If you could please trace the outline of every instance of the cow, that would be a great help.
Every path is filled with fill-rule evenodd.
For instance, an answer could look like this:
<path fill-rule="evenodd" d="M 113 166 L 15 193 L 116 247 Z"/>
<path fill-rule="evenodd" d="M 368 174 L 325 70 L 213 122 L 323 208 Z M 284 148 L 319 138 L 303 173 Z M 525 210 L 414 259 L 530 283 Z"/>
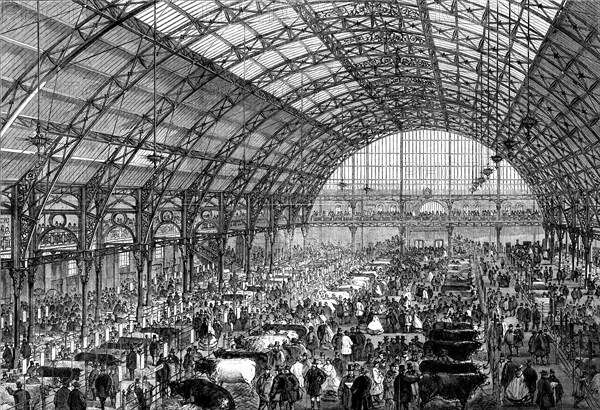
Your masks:
<path fill-rule="evenodd" d="M 224 388 L 204 379 L 191 379 L 180 382 L 171 382 L 169 385 L 172 396 L 180 395 L 184 400 L 183 404 L 194 404 L 202 409 L 209 410 L 235 410 L 235 402 L 231 394 Z"/>
<path fill-rule="evenodd" d="M 81 352 L 75 355 L 74 361 L 89 362 L 93 362 L 111 365 L 117 364 L 121 361 L 114 356 L 113 354 L 103 353 L 93 350 L 88 352 Z"/>
<path fill-rule="evenodd" d="M 58 378 L 62 382 L 68 382 L 79 379 L 82 370 L 80 368 L 60 367 L 41 366 L 37 367 L 34 376 L 41 377 L 47 377 Z"/>
<path fill-rule="evenodd" d="M 253 360 L 256 364 L 256 375 L 260 376 L 264 370 L 268 365 L 268 361 L 269 357 L 268 353 L 247 351 L 218 349 L 213 352 L 215 357 L 221 359 L 249 359 Z"/>
<path fill-rule="evenodd" d="M 217 359 L 211 359 L 205 358 L 195 363 L 195 370 L 201 374 L 205 374 L 216 383 L 220 385 L 224 383 L 232 384 L 237 383 L 244 383 L 248 385 L 253 392 L 253 383 L 257 374 L 257 365 L 255 360 L 247 358 Z"/>
<path fill-rule="evenodd" d="M 285 343 L 289 343 L 290 339 L 285 335 L 262 335 L 258 336 L 251 336 L 246 338 L 238 339 L 241 343 L 241 347 L 251 351 L 261 352 L 268 351 L 270 346 L 276 343 L 282 345 Z M 236 339 L 236 345 L 238 342 Z"/>
<path fill-rule="evenodd" d="M 420 406 L 421 410 L 431 401 L 436 397 L 440 397 L 446 400 L 458 400 L 462 406 L 462 410 L 466 409 L 467 401 L 474 391 L 485 383 L 487 379 L 487 375 L 480 373 L 454 374 L 442 373 L 425 373 L 422 378 L 418 381 L 420 402 Z"/>
<path fill-rule="evenodd" d="M 283 349 L 286 355 L 286 361 L 288 365 L 291 365 L 297 361 L 304 357 L 305 354 L 308 354 L 308 351 L 305 346 L 299 343 L 293 343 L 291 344 L 286 344 L 282 346 Z"/>

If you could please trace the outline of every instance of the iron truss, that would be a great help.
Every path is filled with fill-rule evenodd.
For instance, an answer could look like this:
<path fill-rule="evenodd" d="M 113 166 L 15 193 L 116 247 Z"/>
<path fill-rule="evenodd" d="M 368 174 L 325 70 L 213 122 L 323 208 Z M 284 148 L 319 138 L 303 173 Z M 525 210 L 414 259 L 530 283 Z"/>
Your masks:
<path fill-rule="evenodd" d="M 54 212 L 67 186 L 72 185 L 67 213 L 77 214 L 79 248 L 84 252 L 95 247 L 125 195 L 131 195 L 130 214 L 141 222 L 133 234 L 137 243 L 150 243 L 165 210 L 175 209 L 183 220 L 181 237 L 193 238 L 203 211 L 217 206 L 221 212 L 219 230 L 223 236 L 235 225 L 236 212 L 241 209 L 251 216 L 245 223 L 249 235 L 262 211 L 294 221 L 303 219 L 327 178 L 341 162 L 372 141 L 395 132 L 433 127 L 469 136 L 496 150 L 522 174 L 534 191 L 549 225 L 576 227 L 581 232 L 591 232 L 598 225 L 599 173 L 597 122 L 600 117 L 600 93 L 596 92 L 600 58 L 596 8 L 589 2 L 566 0 L 378 0 L 353 2 L 305 0 L 241 0 L 237 2 L 162 0 L 76 0 L 61 2 L 40 2 L 39 14 L 33 1 L 3 1 L 0 34 L 2 57 L 0 120 L 3 166 L 3 199 L 12 203 L 2 213 L 12 212 L 17 239 L 15 260 L 35 252 L 39 222 Z M 516 143 L 510 150 L 503 143 L 509 134 Z M 41 27 L 40 44 L 35 43 L 37 24 Z M 528 114 L 534 119 L 528 127 L 523 126 Z"/>

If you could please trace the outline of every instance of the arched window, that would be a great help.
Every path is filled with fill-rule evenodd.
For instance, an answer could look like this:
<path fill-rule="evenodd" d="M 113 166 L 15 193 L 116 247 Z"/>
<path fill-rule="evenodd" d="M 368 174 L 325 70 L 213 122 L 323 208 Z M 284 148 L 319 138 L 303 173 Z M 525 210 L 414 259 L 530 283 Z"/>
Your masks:
<path fill-rule="evenodd" d="M 440 248 L 444 247 L 444 240 L 442 239 L 436 239 L 434 242 L 434 247 L 436 248 Z"/>
<path fill-rule="evenodd" d="M 414 247 L 419 249 L 424 248 L 424 241 L 420 239 L 416 239 L 418 240 L 414 240 Z"/>

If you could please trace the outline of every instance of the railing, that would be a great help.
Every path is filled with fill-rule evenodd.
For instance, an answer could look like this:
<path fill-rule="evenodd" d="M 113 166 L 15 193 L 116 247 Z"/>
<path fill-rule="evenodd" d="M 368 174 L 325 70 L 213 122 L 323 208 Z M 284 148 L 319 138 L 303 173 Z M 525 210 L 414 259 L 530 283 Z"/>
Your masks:
<path fill-rule="evenodd" d="M 556 326 L 556 304 L 552 313 L 551 311 L 545 319 L 542 313 L 542 327 L 550 333 L 554 341 L 555 362 L 563 367 L 567 372 L 571 374 L 573 385 L 579 381 L 575 378 L 576 372 L 576 367 L 574 364 L 575 356 L 573 346 L 574 341 L 569 337 L 567 329 L 571 326 L 563 318 L 562 311 L 560 317 L 559 326 Z M 586 394 L 585 399 L 590 408 L 600 409 L 600 403 L 589 387 L 589 382 L 585 387 Z M 535 303 L 532 299 L 530 288 L 528 286 L 528 291 L 522 293 L 524 301 L 532 308 Z M 567 337 L 571 339 L 569 345 L 571 349 L 568 353 L 561 347 L 563 340 Z M 581 344 L 578 358 L 582 357 L 581 353 L 582 347 Z M 512 281 L 516 280 L 513 274 Z M 590 374 L 590 380 L 594 376 Z"/>
<path fill-rule="evenodd" d="M 454 215 L 443 214 L 435 215 L 418 215 L 414 216 L 409 214 L 404 215 L 399 213 L 395 214 L 386 213 L 382 214 L 364 215 L 339 214 L 311 215 L 310 222 L 334 222 L 351 221 L 368 222 L 391 221 L 432 221 L 455 222 L 498 222 L 502 223 L 521 222 L 542 222 L 541 216 L 537 215 L 514 215 L 516 216 L 501 215 L 499 219 L 497 215 L 462 215 L 464 214 Z"/>
<path fill-rule="evenodd" d="M 181 301 L 172 308 L 168 307 L 166 302 L 161 302 L 155 305 L 144 308 L 144 317 L 156 320 L 165 318 L 170 313 L 168 326 L 175 327 L 181 330 L 176 339 L 168 341 L 167 347 L 162 350 L 174 349 L 181 362 L 186 348 L 191 345 L 192 335 L 192 323 L 181 325 L 175 325 L 175 320 L 189 314 L 193 315 L 194 309 L 189 303 L 186 307 Z M 122 369 L 119 373 L 123 376 L 117 391 L 118 409 L 138 409 L 138 401 L 134 394 L 128 397 L 126 389 L 122 389 L 126 374 L 126 369 Z M 54 401 L 54 391 L 43 393 L 43 389 L 50 387 L 41 378 L 40 391 L 32 395 L 30 403 L 32 409 L 39 409 L 43 410 Z M 80 341 L 78 332 L 72 332 L 45 341 L 45 345 L 60 345 L 64 343 L 76 346 Z M 88 374 L 90 369 L 86 362 L 79 380 L 81 385 L 80 389 L 88 401 L 91 388 L 88 384 Z M 106 341 L 104 334 L 98 338 L 92 337 L 86 350 L 99 348 L 100 345 Z M 157 403 L 161 401 L 160 389 L 158 385 L 153 390 L 148 405 Z M 51 357 L 47 357 L 45 365 L 56 366 L 57 362 L 73 362 L 72 358 L 61 360 L 57 351 L 56 360 L 52 361 Z M 31 362 L 41 362 L 41 356 L 42 348 L 36 348 L 32 353 Z M 177 373 L 171 375 L 171 381 L 182 379 L 184 370 L 180 365 Z M 138 355 L 138 364 L 137 375 L 149 375 L 149 368 L 139 369 L 140 361 Z M 27 389 L 26 375 L 20 375 L 17 379 L 22 381 Z M 5 407 L 5 410 L 19 410 L 17 406 Z M 134 315 L 128 315 L 129 321 L 135 321 Z M 74 357 L 75 353 L 71 353 L 69 357 Z M 146 325 L 150 326 L 151 322 Z"/>

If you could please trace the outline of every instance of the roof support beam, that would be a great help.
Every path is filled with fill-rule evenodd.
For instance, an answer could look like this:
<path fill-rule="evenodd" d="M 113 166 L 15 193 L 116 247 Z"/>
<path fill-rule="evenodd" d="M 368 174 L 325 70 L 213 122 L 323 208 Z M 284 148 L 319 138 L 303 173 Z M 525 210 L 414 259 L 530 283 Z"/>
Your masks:
<path fill-rule="evenodd" d="M 448 117 L 448 113 L 446 107 L 441 75 L 437 57 L 437 50 L 433 39 L 431 22 L 428 8 L 426 0 L 418 0 L 419 14 L 428 49 L 431 66 L 433 71 L 440 104 L 442 110 L 444 114 L 445 127 L 446 131 L 450 131 Z"/>
<path fill-rule="evenodd" d="M 401 122 L 397 120 L 395 113 L 391 110 L 382 96 L 375 93 L 371 84 L 364 79 L 362 75 L 354 64 L 343 52 L 343 47 L 327 29 L 324 24 L 315 14 L 306 0 L 292 0 L 292 6 L 305 23 L 326 46 L 347 71 L 361 86 L 372 101 L 376 103 L 379 107 L 388 117 L 393 124 L 397 127 L 398 131 L 402 131 L 403 127 Z"/>

